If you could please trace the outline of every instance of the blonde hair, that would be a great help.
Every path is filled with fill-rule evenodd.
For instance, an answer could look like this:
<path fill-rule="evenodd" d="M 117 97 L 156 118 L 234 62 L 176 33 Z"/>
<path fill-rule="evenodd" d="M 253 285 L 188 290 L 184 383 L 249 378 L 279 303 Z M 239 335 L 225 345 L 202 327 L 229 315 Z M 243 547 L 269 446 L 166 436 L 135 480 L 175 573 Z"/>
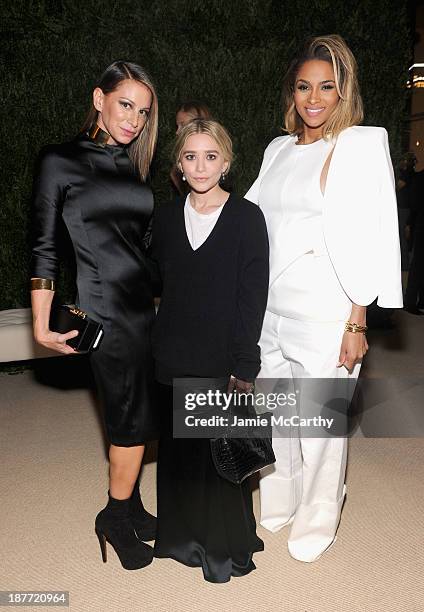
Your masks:
<path fill-rule="evenodd" d="M 233 158 L 232 141 L 226 129 L 217 121 L 204 119 L 195 119 L 181 129 L 176 138 L 173 153 L 173 158 L 174 164 L 178 167 L 182 151 L 187 140 L 191 136 L 197 134 L 208 134 L 217 144 L 222 153 L 224 160 L 228 162 L 228 167 L 225 174 L 229 171 Z"/>
<path fill-rule="evenodd" d="M 149 170 L 156 146 L 158 129 L 158 104 L 157 95 L 153 84 L 147 72 L 140 66 L 130 62 L 120 61 L 116 61 L 106 68 L 99 80 L 96 86 L 100 88 L 105 95 L 115 91 L 121 82 L 127 79 L 134 80 L 146 86 L 150 91 L 152 95 L 152 103 L 148 117 L 143 129 L 137 138 L 131 142 L 128 148 L 128 154 L 138 172 L 141 179 L 144 183 L 149 173 Z M 84 132 L 88 131 L 97 120 L 98 112 L 92 104 L 81 131 Z"/>
<path fill-rule="evenodd" d="M 351 51 L 341 36 L 334 34 L 333 35 L 321 36 L 308 39 L 301 50 L 292 61 L 284 78 L 283 89 L 283 103 L 285 111 L 285 130 L 291 134 L 300 136 L 303 132 L 303 122 L 296 110 L 294 100 L 294 90 L 296 79 L 300 69 L 306 61 L 321 60 L 332 64 L 337 92 L 340 98 L 336 107 L 324 126 L 323 133 L 324 138 L 336 137 L 341 131 L 348 127 L 359 124 L 363 119 L 363 105 L 357 75 L 357 63 Z"/>
<path fill-rule="evenodd" d="M 176 114 L 181 111 L 191 115 L 193 119 L 198 118 L 210 120 L 212 119 L 212 115 L 210 110 L 208 106 L 204 103 L 200 101 L 194 100 L 191 100 L 181 103 L 177 109 Z"/>

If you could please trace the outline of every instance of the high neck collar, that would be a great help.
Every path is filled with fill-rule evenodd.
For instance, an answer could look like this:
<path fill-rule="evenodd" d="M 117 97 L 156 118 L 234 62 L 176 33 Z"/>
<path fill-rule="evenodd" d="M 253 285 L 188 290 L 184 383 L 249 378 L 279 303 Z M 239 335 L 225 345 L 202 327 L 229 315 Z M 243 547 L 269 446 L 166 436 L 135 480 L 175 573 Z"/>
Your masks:
<path fill-rule="evenodd" d="M 88 132 L 88 136 L 94 143 L 100 147 L 104 148 L 107 144 L 107 143 L 111 135 L 99 127 L 97 123 L 94 123 Z"/>

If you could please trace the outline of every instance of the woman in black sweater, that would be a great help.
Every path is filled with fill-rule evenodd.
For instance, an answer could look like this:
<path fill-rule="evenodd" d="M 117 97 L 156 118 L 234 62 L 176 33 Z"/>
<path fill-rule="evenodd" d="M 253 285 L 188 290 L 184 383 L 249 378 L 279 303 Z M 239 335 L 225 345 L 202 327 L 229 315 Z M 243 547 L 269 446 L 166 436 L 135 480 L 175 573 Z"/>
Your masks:
<path fill-rule="evenodd" d="M 155 557 L 170 557 L 192 567 L 202 567 L 205 580 L 212 582 L 226 582 L 233 576 L 245 575 L 255 568 L 251 554 L 263 549 L 263 542 L 257 537 L 249 481 L 239 487 L 219 478 L 212 462 L 209 439 L 173 439 L 172 383 L 174 378 L 198 377 L 219 379 L 225 391 L 228 387 L 247 392 L 260 368 L 259 338 L 267 300 L 268 280 L 268 239 L 263 215 L 257 206 L 222 189 L 220 183 L 228 171 L 232 158 L 231 140 L 223 127 L 215 121 L 198 119 L 185 126 L 178 135 L 175 150 L 176 164 L 191 189 L 187 197 L 171 204 L 162 206 L 155 212 L 152 253 L 160 268 L 163 288 L 161 302 L 153 333 L 153 349 L 156 362 L 156 376 L 161 388 L 162 437 L 160 442 L 158 466 L 158 528 L 155 549 Z"/>

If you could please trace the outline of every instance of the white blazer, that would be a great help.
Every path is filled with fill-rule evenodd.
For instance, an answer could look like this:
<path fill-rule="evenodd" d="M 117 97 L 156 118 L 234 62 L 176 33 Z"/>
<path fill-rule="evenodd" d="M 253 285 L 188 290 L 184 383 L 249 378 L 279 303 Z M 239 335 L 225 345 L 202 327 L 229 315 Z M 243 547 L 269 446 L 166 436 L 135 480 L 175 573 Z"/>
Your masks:
<path fill-rule="evenodd" d="M 341 285 L 351 301 L 359 305 L 368 305 L 376 299 L 379 307 L 398 308 L 403 306 L 402 293 L 399 236 L 394 178 L 389 149 L 387 132 L 384 128 L 355 126 L 346 129 L 339 134 L 333 153 L 327 177 L 322 215 L 324 240 L 330 258 Z M 291 136 L 282 136 L 273 140 L 266 149 L 259 175 L 247 193 L 245 198 L 261 206 L 261 181 L 284 146 L 288 143 Z M 284 266 L 280 253 L 274 249 L 270 256 L 270 283 L 278 276 Z"/>

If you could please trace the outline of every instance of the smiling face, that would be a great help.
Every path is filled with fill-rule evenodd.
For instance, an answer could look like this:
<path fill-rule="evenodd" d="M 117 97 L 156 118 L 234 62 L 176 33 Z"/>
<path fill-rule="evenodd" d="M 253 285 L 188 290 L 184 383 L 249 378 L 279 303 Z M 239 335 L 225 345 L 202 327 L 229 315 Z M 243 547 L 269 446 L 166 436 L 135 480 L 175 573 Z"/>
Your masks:
<path fill-rule="evenodd" d="M 224 158 L 223 154 L 215 139 L 207 134 L 201 133 L 193 134 L 187 138 L 182 149 L 179 160 L 179 167 L 185 176 L 190 187 L 195 191 L 199 193 L 207 193 L 218 185 L 222 173 L 226 171 L 229 164 Z"/>
<path fill-rule="evenodd" d="M 336 88 L 335 78 L 332 64 L 326 61 L 320 60 L 309 60 L 302 65 L 297 75 L 294 87 L 294 101 L 296 109 L 304 124 L 304 136 L 307 138 L 318 138 L 322 136 L 323 128 L 325 124 L 338 104 L 340 98 Z"/>
<path fill-rule="evenodd" d="M 98 114 L 97 122 L 100 128 L 111 134 L 107 144 L 128 144 L 138 137 L 146 124 L 152 101 L 152 93 L 147 86 L 133 79 L 124 79 L 113 92 L 106 94 L 98 87 L 93 91 L 93 102 Z"/>

